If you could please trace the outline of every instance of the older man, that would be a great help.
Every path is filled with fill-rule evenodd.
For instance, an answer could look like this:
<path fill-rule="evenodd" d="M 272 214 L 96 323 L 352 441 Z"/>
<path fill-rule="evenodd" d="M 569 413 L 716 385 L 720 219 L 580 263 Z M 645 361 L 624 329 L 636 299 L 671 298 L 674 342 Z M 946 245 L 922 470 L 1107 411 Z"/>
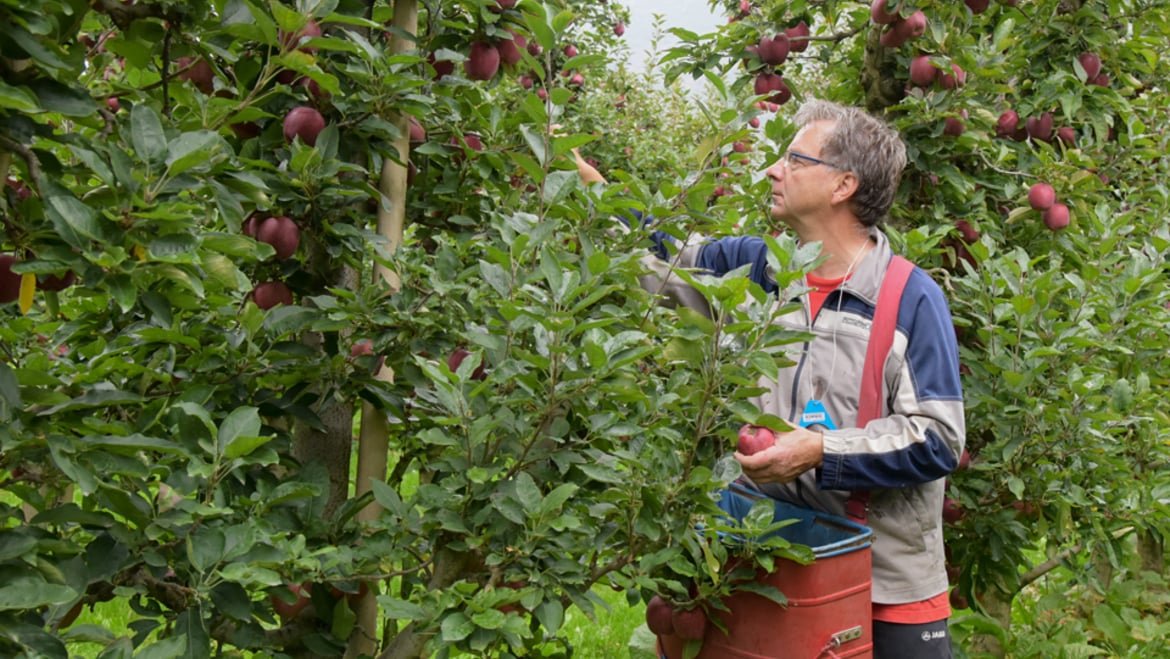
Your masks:
<path fill-rule="evenodd" d="M 908 264 L 891 346 L 880 366 L 880 400 L 871 401 L 872 418 L 861 419 L 859 392 L 878 297 L 895 254 L 878 226 L 891 208 L 907 155 L 899 135 L 881 120 L 857 109 L 814 99 L 802 105 L 794 118 L 799 129 L 783 156 L 766 171 L 772 183 L 771 218 L 792 230 L 802 243 L 820 242 L 825 260 L 807 275 L 808 292 L 801 294 L 802 310 L 779 317 L 779 324 L 814 336 L 790 355 L 794 364 L 781 370 L 778 379 L 764 381 L 769 392 L 757 401 L 760 410 L 786 419 L 794 429 L 777 434 L 774 445 L 753 455 L 735 454 L 745 474 L 764 494 L 818 510 L 862 520 L 873 529 L 873 655 L 879 659 L 943 658 L 952 656 L 947 624 L 950 613 L 944 555 L 942 513 L 946 475 L 956 468 L 965 443 L 965 421 L 956 342 L 948 304 L 939 286 L 923 271 Z M 696 292 L 676 277 L 665 276 L 667 263 L 719 276 L 748 264 L 750 277 L 771 293 L 781 294 L 769 270 L 766 245 L 760 237 L 744 236 L 695 242 L 668 251 L 664 234 L 659 233 L 657 290 L 678 303 L 703 306 Z M 604 180 L 579 159 L 584 181 Z"/>

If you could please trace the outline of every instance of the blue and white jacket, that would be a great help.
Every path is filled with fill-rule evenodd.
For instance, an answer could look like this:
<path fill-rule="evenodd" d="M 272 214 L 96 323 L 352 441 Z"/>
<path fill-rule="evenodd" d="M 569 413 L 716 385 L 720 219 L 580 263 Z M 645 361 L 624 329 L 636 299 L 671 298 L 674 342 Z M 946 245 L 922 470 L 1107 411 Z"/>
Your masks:
<path fill-rule="evenodd" d="M 812 319 L 806 294 L 800 311 L 779 316 L 776 322 L 794 331 L 811 332 L 813 340 L 788 347 L 791 365 L 781 369 L 778 379 L 761 382 L 769 392 L 755 401 L 761 411 L 779 416 L 796 427 L 809 399 L 821 400 L 837 429 L 824 431 L 824 465 L 785 485 L 767 484 L 760 488 L 771 496 L 844 517 L 846 502 L 852 490 L 870 490 L 868 525 L 874 530 L 873 559 L 873 602 L 888 604 L 917 602 L 947 591 L 942 523 L 945 477 L 956 468 L 965 443 L 965 421 L 956 339 L 950 309 L 940 286 L 923 270 L 915 267 L 903 293 L 894 340 L 883 369 L 884 417 L 856 428 L 861 376 L 875 307 L 883 276 L 893 254 L 885 234 L 875 229 L 871 232 L 877 246 L 864 256 L 851 277 L 829 295 L 816 317 Z M 678 277 L 666 275 L 671 265 L 719 276 L 750 263 L 749 277 L 770 293 L 780 294 L 766 261 L 767 246 L 757 237 L 733 237 L 665 249 L 663 233 L 655 236 L 659 253 L 646 260 L 653 273 L 641 282 L 649 290 L 660 293 L 669 301 L 706 310 L 706 300 Z"/>

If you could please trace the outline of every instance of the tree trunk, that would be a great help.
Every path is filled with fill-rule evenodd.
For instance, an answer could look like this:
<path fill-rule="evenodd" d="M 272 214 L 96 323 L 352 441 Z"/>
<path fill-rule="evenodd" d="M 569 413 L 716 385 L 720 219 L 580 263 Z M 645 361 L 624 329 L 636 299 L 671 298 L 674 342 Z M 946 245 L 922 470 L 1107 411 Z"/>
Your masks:
<path fill-rule="evenodd" d="M 1008 594 L 996 588 L 992 588 L 987 591 L 978 595 L 978 602 L 986 615 L 995 619 L 1006 634 L 1010 633 L 1012 602 L 1015 594 Z M 967 649 L 969 654 L 980 654 L 996 657 L 1006 657 L 1006 652 L 1003 644 L 996 635 L 988 633 L 979 633 L 971 637 L 971 646 Z"/>
<path fill-rule="evenodd" d="M 904 95 L 904 84 L 897 79 L 897 62 L 894 51 L 883 47 L 880 43 L 881 30 L 876 27 L 870 30 L 866 41 L 864 62 L 861 69 L 860 82 L 865 94 L 865 105 L 867 110 L 874 113 L 881 113 L 887 108 L 900 102 Z"/>
<path fill-rule="evenodd" d="M 354 496 L 361 496 L 371 490 L 373 481 L 385 482 L 388 462 L 389 432 L 385 412 L 364 401 L 359 436 L 357 479 Z M 378 189 L 385 200 L 377 205 L 377 231 L 389 244 L 390 251 L 394 251 L 401 243 L 404 231 L 408 167 L 388 159 L 384 161 Z M 357 621 L 347 646 L 346 657 L 350 659 L 376 655 L 378 651 L 377 626 L 378 621 L 377 588 L 373 587 L 353 602 Z M 403 35 L 416 35 L 418 26 L 418 0 L 399 0 L 395 5 L 393 23 L 395 30 L 391 38 L 390 51 L 393 56 L 413 48 L 413 41 Z M 399 137 L 394 145 L 404 163 L 408 163 L 410 155 L 409 122 L 406 115 L 397 115 L 392 119 L 399 131 Z M 396 273 L 379 263 L 375 267 L 375 286 L 383 285 L 395 292 L 401 283 Z M 356 515 L 360 523 L 375 520 L 382 511 L 377 502 L 371 502 Z M 378 380 L 393 381 L 393 371 L 384 367 L 377 374 Z"/>
<path fill-rule="evenodd" d="M 1140 569 L 1144 571 L 1151 571 L 1161 575 L 1165 575 L 1165 540 L 1159 532 L 1153 529 L 1142 529 L 1137 532 L 1136 548 L 1140 562 Z"/>

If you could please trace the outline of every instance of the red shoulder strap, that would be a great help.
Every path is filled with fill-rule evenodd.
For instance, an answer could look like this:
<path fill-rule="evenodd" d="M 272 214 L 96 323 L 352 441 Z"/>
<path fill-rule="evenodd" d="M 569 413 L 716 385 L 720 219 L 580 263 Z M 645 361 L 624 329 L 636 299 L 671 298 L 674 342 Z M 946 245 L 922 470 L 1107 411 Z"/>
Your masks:
<path fill-rule="evenodd" d="M 883 367 L 893 342 L 900 303 L 903 292 L 914 265 L 902 256 L 894 255 L 883 278 L 875 308 L 861 380 L 857 426 L 862 428 L 870 421 L 882 416 L 884 398 L 883 393 Z M 851 519 L 864 523 L 866 519 L 869 491 L 862 490 L 852 492 L 846 506 L 846 512 Z"/>

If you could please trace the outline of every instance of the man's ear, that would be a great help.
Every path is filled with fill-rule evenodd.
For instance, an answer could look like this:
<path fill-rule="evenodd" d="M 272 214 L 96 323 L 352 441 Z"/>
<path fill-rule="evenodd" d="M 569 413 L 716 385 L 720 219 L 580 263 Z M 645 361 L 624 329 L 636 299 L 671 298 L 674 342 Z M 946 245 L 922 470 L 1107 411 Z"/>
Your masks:
<path fill-rule="evenodd" d="M 839 177 L 836 187 L 834 188 L 831 200 L 833 204 L 840 204 L 848 202 L 854 195 L 858 188 L 859 183 L 856 174 L 852 172 L 843 172 Z"/>

